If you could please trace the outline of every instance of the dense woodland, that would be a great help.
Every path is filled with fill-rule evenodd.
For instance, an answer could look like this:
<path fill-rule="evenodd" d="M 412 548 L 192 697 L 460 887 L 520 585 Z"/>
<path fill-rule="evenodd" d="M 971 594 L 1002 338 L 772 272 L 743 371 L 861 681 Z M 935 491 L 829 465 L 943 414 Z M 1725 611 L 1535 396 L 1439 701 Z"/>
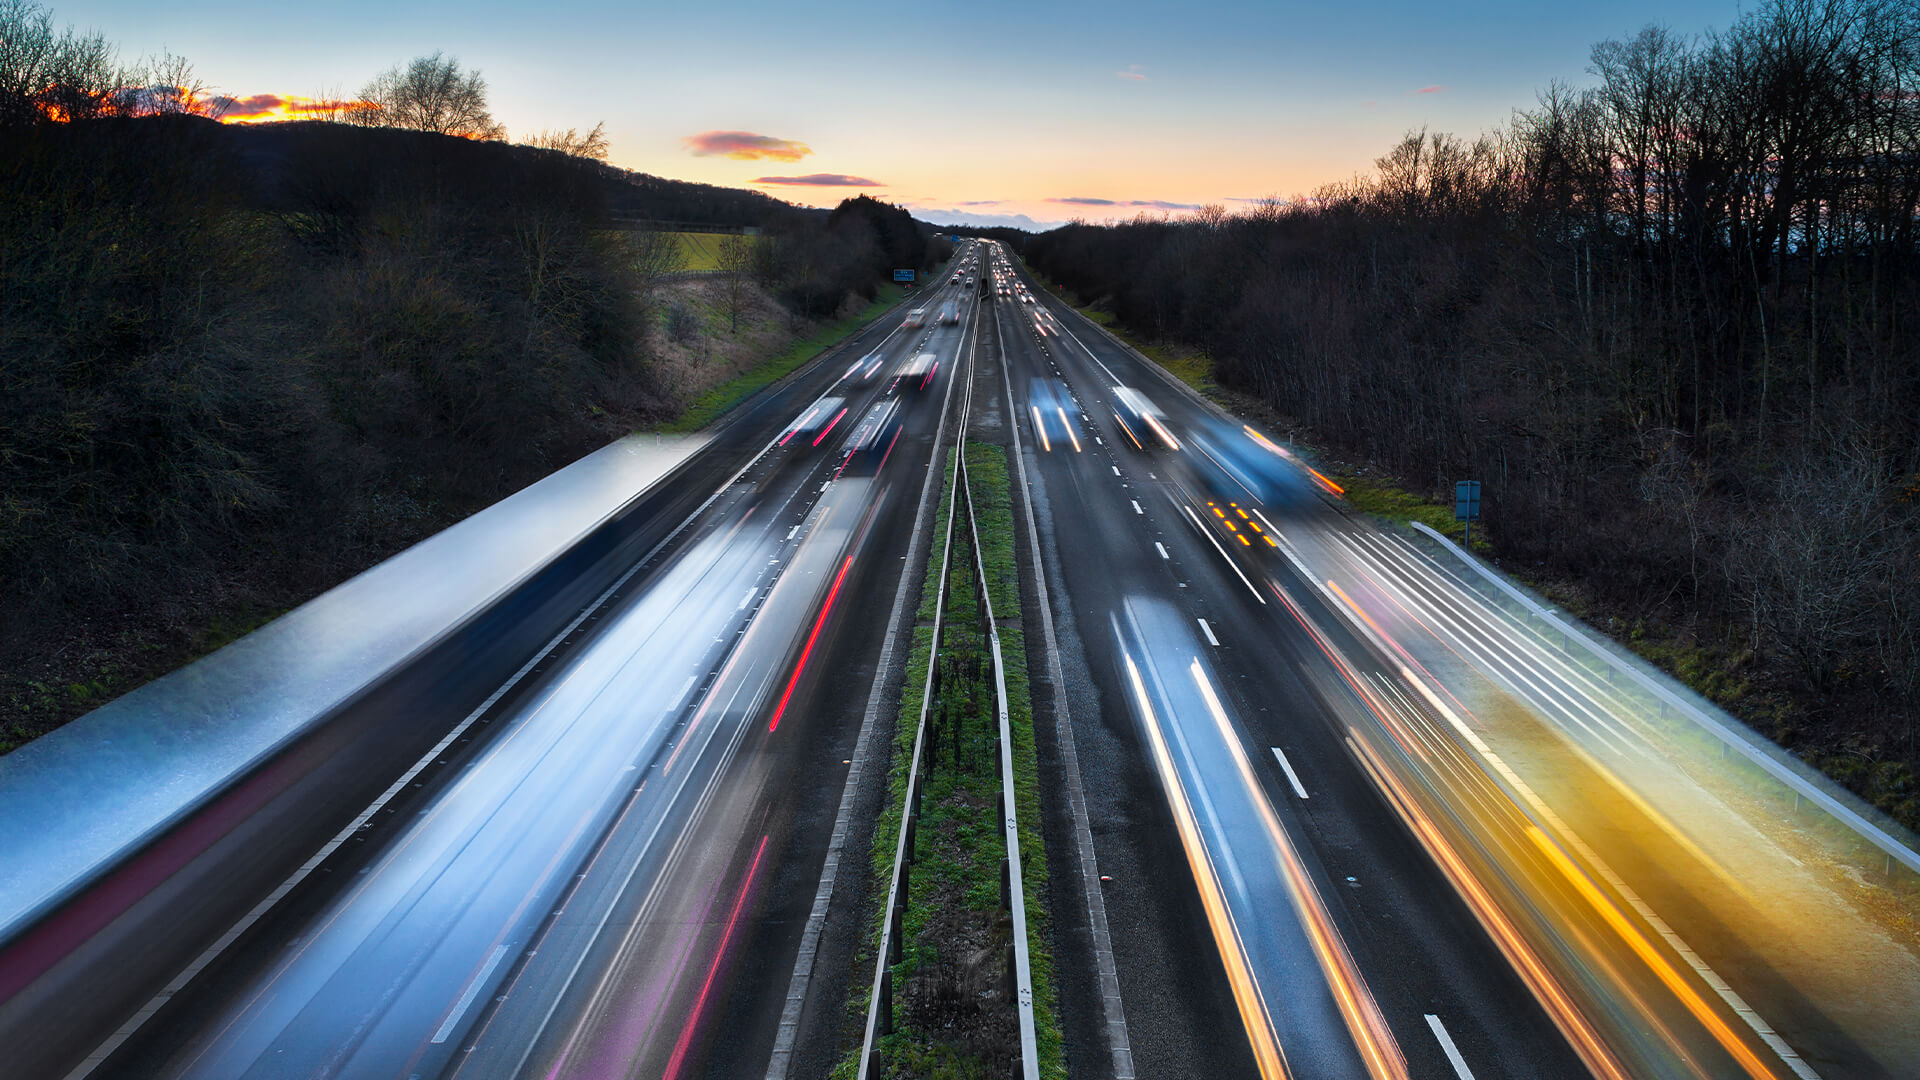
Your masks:
<path fill-rule="evenodd" d="M 315 120 L 251 126 L 220 125 L 185 61 L 122 66 L 99 35 L 55 32 L 47 11 L 23 0 L 0 0 L 0 751 L 330 585 L 624 433 L 683 407 L 651 375 L 647 336 L 666 319 L 655 289 L 679 250 L 659 234 L 613 227 L 619 217 L 764 228 L 767 237 L 733 273 L 787 299 L 794 327 L 872 297 L 889 269 L 932 257 L 904 210 L 860 199 L 829 215 L 740 191 L 630 174 L 594 159 L 594 137 L 565 132 L 515 147 L 484 114 L 484 83 L 435 56 L 385 75 L 390 102 L 406 72 L 453 73 L 472 91 L 465 114 L 486 130 L 463 138 L 407 124 Z"/>
<path fill-rule="evenodd" d="M 1484 481 L 1487 516 L 1503 559 L 1540 576 L 1573 581 L 1636 636 L 1672 637 L 1660 647 L 1760 726 L 1914 825 L 1920 818 L 1914 775 L 1920 688 L 1920 62 L 1920 7 L 1881 0 L 1766 0 L 1729 29 L 1692 40 L 1657 27 L 1597 46 L 1582 85 L 1554 84 L 1503 128 L 1472 140 L 1416 131 L 1378 160 L 1375 173 L 1301 199 L 1178 220 L 1071 226 L 1030 239 L 1024 252 L 1038 269 L 1145 335 L 1204 347 L 1221 382 L 1262 398 L 1348 456 L 1374 463 L 1437 495 L 1459 478 Z"/>

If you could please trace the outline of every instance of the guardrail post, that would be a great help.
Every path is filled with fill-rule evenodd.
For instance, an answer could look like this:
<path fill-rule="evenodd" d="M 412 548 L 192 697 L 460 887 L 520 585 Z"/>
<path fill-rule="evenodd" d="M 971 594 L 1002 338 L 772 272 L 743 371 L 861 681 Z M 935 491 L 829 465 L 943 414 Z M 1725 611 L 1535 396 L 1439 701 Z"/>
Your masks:
<path fill-rule="evenodd" d="M 883 971 L 880 982 L 879 1002 L 876 1019 L 876 1035 L 881 1037 L 892 1034 L 891 970 Z"/>
<path fill-rule="evenodd" d="M 1008 859 L 1003 856 L 1000 867 L 1000 897 L 1003 910 L 1011 910 L 1011 888 L 1010 865 Z"/>
<path fill-rule="evenodd" d="M 903 917 L 906 880 L 903 872 L 901 894 L 893 910 L 890 931 L 889 951 L 888 960 L 889 964 L 899 964 L 904 957 L 903 932 Z"/>

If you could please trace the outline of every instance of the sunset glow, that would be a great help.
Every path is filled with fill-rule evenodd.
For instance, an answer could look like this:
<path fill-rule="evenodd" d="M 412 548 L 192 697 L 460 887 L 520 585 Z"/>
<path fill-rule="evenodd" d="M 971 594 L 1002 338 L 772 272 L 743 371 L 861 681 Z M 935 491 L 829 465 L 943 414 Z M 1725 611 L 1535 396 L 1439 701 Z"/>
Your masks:
<path fill-rule="evenodd" d="M 228 6 L 193 0 L 158 11 L 92 0 L 59 7 L 77 25 L 113 25 L 126 53 L 182 52 L 231 103 L 224 119 L 240 124 L 326 117 L 377 73 L 411 55 L 446 48 L 486 75 L 493 113 L 513 140 L 544 130 L 606 125 L 612 164 L 663 177 L 763 190 L 797 203 L 827 207 L 863 189 L 929 220 L 1044 228 L 1076 218 L 1094 221 L 1185 214 L 1210 203 L 1235 211 L 1270 197 L 1290 198 L 1365 172 L 1408 130 L 1449 131 L 1469 137 L 1504 123 L 1554 79 L 1584 84 L 1592 45 L 1659 21 L 1685 36 L 1729 25 L 1738 14 L 1733 0 L 1634 0 L 1607 8 L 1507 3 L 1469 19 L 1451 8 L 1394 0 L 1319 8 L 1214 0 L 1175 15 L 1142 3 L 997 6 L 965 11 L 905 8 L 879 15 L 851 4 L 642 7 L 579 3 L 465 21 L 441 3 L 378 9 L 388 26 L 376 46 L 359 19 L 299 8 L 263 10 L 235 21 Z"/>

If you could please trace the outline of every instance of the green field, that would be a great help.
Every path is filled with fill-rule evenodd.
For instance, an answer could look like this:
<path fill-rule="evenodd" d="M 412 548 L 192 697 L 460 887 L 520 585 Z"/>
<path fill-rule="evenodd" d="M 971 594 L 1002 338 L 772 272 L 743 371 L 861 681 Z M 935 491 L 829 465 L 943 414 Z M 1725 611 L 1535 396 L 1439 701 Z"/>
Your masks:
<path fill-rule="evenodd" d="M 713 233 L 672 232 L 663 234 L 675 239 L 678 244 L 680 255 L 680 263 L 677 269 L 684 272 L 716 271 L 721 269 L 720 260 L 721 242 L 730 234 Z M 757 244 L 758 238 L 749 238 Z"/>

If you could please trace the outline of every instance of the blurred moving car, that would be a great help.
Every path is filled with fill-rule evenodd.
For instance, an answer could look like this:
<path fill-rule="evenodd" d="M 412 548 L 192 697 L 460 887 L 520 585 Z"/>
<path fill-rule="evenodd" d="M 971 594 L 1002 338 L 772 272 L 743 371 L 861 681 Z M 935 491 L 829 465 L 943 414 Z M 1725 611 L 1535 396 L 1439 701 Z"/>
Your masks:
<path fill-rule="evenodd" d="M 910 310 L 903 324 L 904 329 L 916 329 L 925 325 L 926 317 L 926 308 L 917 308 Z"/>
<path fill-rule="evenodd" d="M 845 455 L 836 476 L 870 476 L 878 473 L 903 430 L 903 422 L 900 398 L 888 397 L 875 403 L 848 434 L 844 449 Z"/>
<path fill-rule="evenodd" d="M 1127 386 L 1115 386 L 1111 389 L 1114 414 L 1124 433 L 1137 449 L 1144 450 L 1156 444 L 1178 452 L 1182 445 L 1165 424 L 1163 411 L 1138 390 Z"/>
<path fill-rule="evenodd" d="M 1030 380 L 1029 403 L 1035 434 L 1044 451 L 1052 452 L 1055 442 L 1072 446 L 1075 452 L 1083 450 L 1072 418 L 1078 415 L 1078 407 L 1062 383 L 1058 379 L 1035 378 Z"/>

